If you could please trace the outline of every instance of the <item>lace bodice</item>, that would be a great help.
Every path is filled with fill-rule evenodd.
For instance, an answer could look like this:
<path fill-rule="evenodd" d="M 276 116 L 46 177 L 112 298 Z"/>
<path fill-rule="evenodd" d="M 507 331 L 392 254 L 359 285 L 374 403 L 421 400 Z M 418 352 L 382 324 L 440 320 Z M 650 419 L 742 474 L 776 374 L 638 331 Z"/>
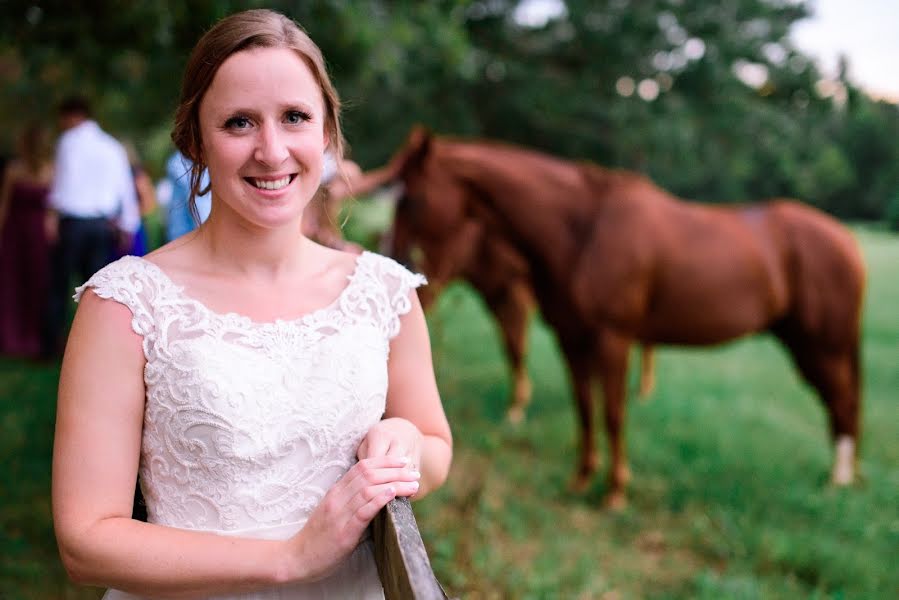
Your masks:
<path fill-rule="evenodd" d="M 355 453 L 367 430 L 380 419 L 386 407 L 388 343 L 400 330 L 400 316 L 410 309 L 409 291 L 425 282 L 422 276 L 413 274 L 392 260 L 369 252 L 360 256 L 344 290 L 330 305 L 295 320 L 258 323 L 235 313 L 217 314 L 186 294 L 157 265 L 140 258 L 127 256 L 105 267 L 76 291 L 76 301 L 88 287 L 101 297 L 114 299 L 131 309 L 133 330 L 144 338 L 146 401 L 139 471 L 150 523 L 237 535 L 250 531 L 254 537 L 283 536 L 298 530 L 326 492 L 355 462 Z"/>

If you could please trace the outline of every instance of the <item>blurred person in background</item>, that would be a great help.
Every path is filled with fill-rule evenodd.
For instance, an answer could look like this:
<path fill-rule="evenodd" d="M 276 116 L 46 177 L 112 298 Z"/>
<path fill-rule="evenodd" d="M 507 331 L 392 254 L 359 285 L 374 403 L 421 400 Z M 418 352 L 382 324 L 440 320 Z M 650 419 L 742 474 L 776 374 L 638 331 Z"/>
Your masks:
<path fill-rule="evenodd" d="M 92 119 L 90 104 L 84 97 L 73 96 L 63 101 L 59 108 L 59 120 L 62 133 L 57 144 L 53 176 L 45 222 L 47 237 L 54 247 L 51 253 L 51 280 L 47 314 L 46 351 L 57 356 L 64 346 L 67 310 L 72 281 L 88 278 L 110 261 L 117 245 L 128 248 L 140 224 L 140 214 L 133 176 L 126 151 L 122 144 L 106 132 Z"/>
<path fill-rule="evenodd" d="M 0 354 L 35 358 L 41 354 L 41 330 L 47 296 L 49 259 L 49 251 L 44 229 L 44 218 L 49 187 L 52 176 L 49 133 L 39 124 L 31 124 L 23 130 L 18 140 L 17 157 L 9 163 L 0 191 Z"/>
<path fill-rule="evenodd" d="M 211 199 L 209 191 L 195 198 L 196 214 L 192 214 L 189 201 L 191 189 L 191 176 L 192 162 L 177 150 L 167 159 L 163 187 L 168 190 L 166 206 L 166 240 L 171 241 L 195 229 L 208 218 L 211 208 Z M 201 179 L 200 190 L 206 190 L 209 185 L 208 173 L 204 172 Z"/>
<path fill-rule="evenodd" d="M 152 180 L 143 166 L 136 148 L 133 143 L 128 142 L 124 144 L 128 157 L 138 203 L 141 220 L 138 228 L 133 237 L 129 246 L 118 248 L 114 255 L 114 259 L 126 255 L 143 256 L 151 249 L 147 227 L 145 220 L 149 218 L 157 208 L 156 191 Z"/>
<path fill-rule="evenodd" d="M 337 159 L 329 148 L 324 155 L 320 187 L 303 216 L 302 231 L 304 235 L 325 246 L 358 254 L 362 252 L 363 248 L 343 238 L 339 222 L 343 201 L 353 195 L 352 181 L 362 174 L 361 168 L 353 161 L 345 158 Z"/>

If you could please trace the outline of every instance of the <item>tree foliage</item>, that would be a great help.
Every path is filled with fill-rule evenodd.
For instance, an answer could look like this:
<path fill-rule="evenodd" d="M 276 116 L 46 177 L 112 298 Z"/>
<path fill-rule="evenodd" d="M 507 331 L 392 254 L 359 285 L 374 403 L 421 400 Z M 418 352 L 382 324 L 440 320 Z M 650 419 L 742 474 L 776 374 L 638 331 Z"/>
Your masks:
<path fill-rule="evenodd" d="M 440 133 L 503 139 L 568 157 L 640 170 L 682 196 L 711 201 L 733 201 L 780 196 L 796 196 L 843 217 L 882 219 L 899 190 L 899 107 L 868 98 L 843 75 L 828 81 L 789 40 L 790 26 L 808 14 L 804 3 L 787 0 L 566 0 L 559 15 L 541 24 L 527 24 L 519 17 L 520 3 L 514 0 L 344 1 L 135 0 L 129 4 L 107 0 L 34 1 L 0 0 L 0 61 L 2 142 L 9 152 L 16 127 L 30 117 L 52 120 L 54 104 L 74 90 L 94 97 L 102 122 L 121 136 L 131 138 L 154 166 L 170 148 L 168 134 L 186 57 L 200 34 L 219 18 L 240 9 L 267 6 L 296 18 L 321 46 L 345 103 L 345 130 L 355 158 L 367 167 L 386 161 L 414 123 L 424 123 Z"/>

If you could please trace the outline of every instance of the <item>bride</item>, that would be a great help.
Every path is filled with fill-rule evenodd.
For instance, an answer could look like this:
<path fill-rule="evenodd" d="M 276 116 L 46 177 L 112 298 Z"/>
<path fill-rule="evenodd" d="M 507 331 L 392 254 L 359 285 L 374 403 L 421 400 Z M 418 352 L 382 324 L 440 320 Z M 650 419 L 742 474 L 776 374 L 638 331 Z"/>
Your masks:
<path fill-rule="evenodd" d="M 422 497 L 445 481 L 451 460 L 451 436 L 436 387 L 426 326 L 415 288 L 425 282 L 390 259 L 368 252 L 358 256 L 320 246 L 300 234 L 303 211 L 318 188 L 325 150 L 342 155 L 338 100 L 318 48 L 291 19 L 270 10 L 252 10 L 226 17 L 201 38 L 188 61 L 173 136 L 178 149 L 194 162 L 192 196 L 202 193 L 199 174 L 209 168 L 212 212 L 202 227 L 143 258 L 125 257 L 100 270 L 75 292 L 79 302 L 61 372 L 53 465 L 53 509 L 57 540 L 64 565 L 75 582 L 111 587 L 106 598 L 383 598 L 366 529 L 377 512 L 395 496 Z M 131 519 L 134 484 L 139 472 L 148 512 L 147 524 Z"/>

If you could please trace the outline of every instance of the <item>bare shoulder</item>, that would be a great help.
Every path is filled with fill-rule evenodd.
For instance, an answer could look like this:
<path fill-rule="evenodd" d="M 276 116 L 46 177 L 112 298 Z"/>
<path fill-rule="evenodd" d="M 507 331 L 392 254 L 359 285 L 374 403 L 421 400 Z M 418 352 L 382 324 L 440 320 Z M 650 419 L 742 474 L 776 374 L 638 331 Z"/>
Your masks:
<path fill-rule="evenodd" d="M 197 236 L 197 229 L 167 243 L 144 256 L 143 259 L 153 264 L 166 273 L 178 273 L 187 274 L 194 270 L 196 266 L 205 264 L 205 260 L 195 251 L 195 245 L 190 243 Z"/>
<path fill-rule="evenodd" d="M 120 321 L 130 330 L 130 323 L 132 316 L 131 310 L 126 305 L 111 298 L 105 298 L 97 294 L 94 289 L 88 287 L 84 292 L 79 301 L 75 319 L 98 319 L 104 323 L 108 323 L 114 326 Z"/>
<path fill-rule="evenodd" d="M 81 347 L 86 340 L 91 340 L 91 344 L 104 343 L 123 349 L 127 348 L 133 350 L 135 354 L 142 354 L 141 343 L 141 337 L 134 330 L 132 326 L 133 315 L 131 309 L 124 304 L 113 299 L 104 298 L 95 293 L 93 289 L 88 288 L 84 293 L 78 305 L 69 338 L 68 346 Z"/>
<path fill-rule="evenodd" d="M 355 273 L 358 265 L 359 255 L 354 253 L 335 249 L 314 243 L 309 246 L 309 265 L 308 272 L 311 280 L 320 282 L 325 287 L 343 288 L 346 284 L 347 278 Z"/>

